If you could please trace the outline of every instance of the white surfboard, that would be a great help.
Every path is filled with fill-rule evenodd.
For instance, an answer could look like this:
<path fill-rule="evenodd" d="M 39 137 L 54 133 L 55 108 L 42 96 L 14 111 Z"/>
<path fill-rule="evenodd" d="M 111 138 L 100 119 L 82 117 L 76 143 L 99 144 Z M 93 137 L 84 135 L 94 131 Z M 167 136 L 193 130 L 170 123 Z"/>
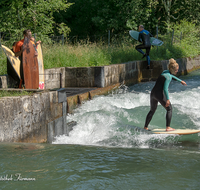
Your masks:
<path fill-rule="evenodd" d="M 176 129 L 173 131 L 166 131 L 166 127 L 165 129 L 152 129 L 152 131 L 151 129 L 152 133 L 159 134 L 171 134 L 186 135 L 191 134 L 200 133 L 200 130 L 190 129 Z"/>
<path fill-rule="evenodd" d="M 44 76 L 44 70 L 43 57 L 41 44 L 38 44 L 37 47 L 38 56 L 37 57 L 38 61 L 39 75 L 39 89 L 45 89 L 45 85 L 44 84 L 45 81 Z"/>

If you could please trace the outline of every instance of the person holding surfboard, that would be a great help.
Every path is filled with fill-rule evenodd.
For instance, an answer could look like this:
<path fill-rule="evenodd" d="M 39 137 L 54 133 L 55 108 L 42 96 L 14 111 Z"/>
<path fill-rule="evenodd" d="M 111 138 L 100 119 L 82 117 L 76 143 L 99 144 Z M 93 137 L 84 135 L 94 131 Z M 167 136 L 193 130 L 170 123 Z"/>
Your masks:
<path fill-rule="evenodd" d="M 26 38 L 30 39 L 31 42 L 32 35 L 31 31 L 28 29 L 29 30 L 24 30 L 23 33 L 24 38 L 16 43 L 15 48 L 15 56 L 18 57 L 19 57 L 21 63 L 20 66 L 20 73 L 21 77 L 20 81 L 19 88 L 22 88 L 22 85 L 24 85 L 24 74 L 23 67 L 22 62 L 23 64 L 22 58 L 23 46 L 25 39 Z M 38 41 L 38 42 L 35 43 L 37 44 L 42 43 L 40 42 L 42 41 Z M 35 50 L 35 55 L 37 55 L 37 53 Z M 31 43 L 34 44 L 34 42 Z"/>
<path fill-rule="evenodd" d="M 142 54 L 143 54 L 143 55 L 142 59 L 143 58 L 146 56 L 147 61 L 148 65 L 147 64 L 147 69 L 150 69 L 150 57 L 149 55 L 151 47 L 150 38 L 150 37 L 154 37 L 153 36 L 149 31 L 145 30 L 143 25 L 140 25 L 139 28 L 139 32 L 138 41 L 143 43 L 144 44 L 137 45 L 135 48 L 136 50 Z M 143 52 L 142 49 L 146 49 L 146 53 Z"/>
<path fill-rule="evenodd" d="M 16 57 L 21 56 L 22 52 L 23 52 L 23 48 L 22 48 L 24 41 L 25 37 L 30 37 L 31 31 L 29 30 L 24 30 L 23 33 L 24 38 L 16 43 L 15 48 L 15 55 Z"/>
<path fill-rule="evenodd" d="M 22 84 L 24 84 L 24 78 L 23 71 L 22 58 L 23 46 L 25 38 L 26 37 L 30 37 L 31 31 L 29 30 L 24 30 L 23 33 L 24 38 L 16 43 L 15 48 L 15 52 L 14 52 L 16 57 L 19 57 L 21 65 L 20 63 L 20 72 L 21 80 L 20 78 L 19 88 L 22 88 Z"/>
<path fill-rule="evenodd" d="M 172 78 L 178 81 L 183 85 L 187 85 L 185 82 L 174 76 L 175 75 L 176 75 L 179 69 L 179 66 L 177 62 L 172 58 L 169 61 L 169 67 L 168 65 L 169 70 L 164 70 L 160 76 L 158 78 L 151 92 L 150 99 L 150 105 L 151 107 L 149 112 L 146 118 L 144 129 L 148 130 L 148 125 L 150 122 L 157 108 L 158 102 L 165 108 L 167 112 L 166 115 L 166 131 L 171 131 L 176 130 L 170 127 L 170 126 L 172 114 L 172 107 L 169 99 L 168 88 Z"/>
<path fill-rule="evenodd" d="M 38 55 L 37 49 L 38 45 L 42 42 L 40 41 L 35 42 L 35 38 L 33 37 L 31 37 L 30 40 L 33 45 L 35 49 L 35 55 L 38 56 Z"/>

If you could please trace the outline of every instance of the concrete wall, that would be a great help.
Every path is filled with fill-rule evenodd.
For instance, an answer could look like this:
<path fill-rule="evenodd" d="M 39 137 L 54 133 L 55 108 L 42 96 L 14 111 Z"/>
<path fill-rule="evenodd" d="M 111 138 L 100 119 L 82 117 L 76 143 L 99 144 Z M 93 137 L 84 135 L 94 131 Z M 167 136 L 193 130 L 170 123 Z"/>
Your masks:
<path fill-rule="evenodd" d="M 45 69 L 45 89 L 52 89 L 56 88 L 65 87 L 65 68 L 63 67 L 59 68 L 55 68 L 49 69 Z"/>
<path fill-rule="evenodd" d="M 162 71 L 167 69 L 168 61 L 169 60 L 165 60 L 161 61 L 151 61 L 151 69 L 146 71 L 147 61 L 132 61 L 124 63 L 105 66 L 93 67 L 66 67 L 47 69 L 45 71 L 45 89 L 63 88 L 70 87 L 107 87 L 114 84 L 119 83 L 124 83 L 130 85 L 143 81 L 152 80 L 156 79 Z M 179 71 L 180 74 L 186 74 L 196 69 L 200 68 L 200 56 L 194 58 L 188 58 L 176 59 L 180 66 Z M 0 88 L 10 88 L 15 86 L 14 82 L 9 76 L 5 75 L 6 76 L 0 76 Z"/>
<path fill-rule="evenodd" d="M 161 61 L 151 61 L 151 69 L 146 71 L 147 61 L 132 61 L 124 63 L 105 66 L 99 67 L 83 67 L 77 68 L 75 67 L 57 68 L 45 70 L 45 73 L 62 73 L 62 87 L 107 87 L 114 84 L 119 83 L 124 83 L 128 85 L 131 85 L 141 81 L 154 80 L 162 73 L 162 71 L 167 69 L 168 64 L 168 60 Z M 194 58 L 188 58 L 176 59 L 180 66 L 179 70 L 179 74 L 186 74 L 196 69 L 200 68 L 200 56 Z M 46 78 L 46 88 L 59 88 L 60 78 L 56 75 L 51 75 L 51 77 Z"/>
<path fill-rule="evenodd" d="M 8 75 L 3 75 L 1 76 L 0 77 L 0 88 L 6 88 L 4 89 L 9 88 L 14 88 L 18 87 L 18 86 L 17 82 Z"/>
<path fill-rule="evenodd" d="M 38 93 L 31 96 L 13 97 L 9 97 L 1 98 L 0 101 L 0 142 L 46 142 L 48 133 L 47 129 L 48 123 L 63 116 L 63 107 L 62 103 L 58 103 L 58 99 L 57 92 L 50 92 Z"/>

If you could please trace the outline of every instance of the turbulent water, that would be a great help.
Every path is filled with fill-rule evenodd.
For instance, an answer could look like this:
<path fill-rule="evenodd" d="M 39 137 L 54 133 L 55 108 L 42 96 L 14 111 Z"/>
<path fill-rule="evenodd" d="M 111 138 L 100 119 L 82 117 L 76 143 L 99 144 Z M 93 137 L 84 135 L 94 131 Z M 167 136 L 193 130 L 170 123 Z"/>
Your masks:
<path fill-rule="evenodd" d="M 73 131 L 71 131 L 69 136 L 64 135 L 56 138 L 54 142 L 56 144 L 76 144 L 102 146 L 115 147 L 138 148 L 147 148 L 158 147 L 168 145 L 175 145 L 179 144 L 179 141 L 188 141 L 199 142 L 199 138 L 198 134 L 194 135 L 186 136 L 155 134 L 148 133 L 143 130 L 146 116 L 150 108 L 150 92 L 156 82 L 139 83 L 131 87 L 122 86 L 119 90 L 113 91 L 113 93 L 107 96 L 99 96 L 90 101 L 85 102 L 82 106 L 76 109 L 75 114 L 68 116 L 68 121 L 73 120 L 78 122 L 77 126 L 75 126 Z M 182 78 L 187 84 L 187 86 L 182 86 L 180 82 L 172 81 L 169 88 L 170 100 L 173 106 L 173 116 L 171 124 L 172 128 L 182 129 L 186 128 L 191 129 L 200 129 L 200 101 L 198 101 L 200 94 L 200 78 L 198 74 L 200 72 L 196 72 L 191 75 Z M 149 126 L 150 129 L 159 128 L 165 128 L 166 124 L 165 117 L 166 111 L 160 104 Z"/>
<path fill-rule="evenodd" d="M 164 189 L 168 190 L 177 189 L 199 189 L 200 185 L 200 134 L 186 135 L 181 136 L 177 135 L 170 135 L 154 134 L 143 130 L 146 116 L 150 108 L 150 91 L 156 82 L 147 82 L 138 84 L 130 87 L 122 86 L 107 96 L 99 96 L 77 108 L 74 114 L 66 116 L 68 121 L 76 121 L 77 124 L 68 136 L 63 135 L 56 138 L 52 144 L 28 144 L 18 143 L 12 144 L 0 143 L 0 189 L 25 189 L 29 190 L 42 189 L 91 190 L 96 189 L 109 190 L 150 189 Z M 182 86 L 179 82 L 172 81 L 169 88 L 169 94 L 173 109 L 173 115 L 171 127 L 182 129 L 186 128 L 191 129 L 200 129 L 200 71 L 196 71 L 188 75 L 180 78 L 187 83 L 187 86 Z M 165 110 L 160 104 L 149 126 L 150 129 L 159 128 L 165 128 Z"/>

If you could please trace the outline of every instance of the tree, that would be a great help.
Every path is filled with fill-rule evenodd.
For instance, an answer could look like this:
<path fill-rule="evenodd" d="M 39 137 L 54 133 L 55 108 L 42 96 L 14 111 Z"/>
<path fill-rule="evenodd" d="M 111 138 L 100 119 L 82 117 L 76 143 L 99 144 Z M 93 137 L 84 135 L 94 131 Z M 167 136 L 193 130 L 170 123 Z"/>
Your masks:
<path fill-rule="evenodd" d="M 1 0 L 0 5 L 0 21 L 1 19 L 0 26 L 1 30 L 0 32 L 8 33 L 11 35 L 20 36 L 20 38 L 22 34 L 22 30 L 29 29 L 33 32 L 31 33 L 36 33 L 40 35 L 48 35 L 54 33 L 54 30 L 56 30 L 60 33 L 63 33 L 68 34 L 70 30 L 67 26 L 67 25 L 63 23 L 57 24 L 54 19 L 53 14 L 54 12 L 58 12 L 61 10 L 65 11 L 65 10 L 69 8 L 71 4 L 64 0 L 28 0 L 30 1 L 22 0 Z"/>
<path fill-rule="evenodd" d="M 173 9 L 173 7 L 177 4 L 177 0 L 161 0 L 162 4 L 163 4 L 166 15 L 166 20 L 167 28 L 169 31 L 170 23 L 170 18 L 174 18 L 172 19 L 177 20 L 178 18 L 179 17 L 175 17 L 174 14 L 178 14 L 179 10 L 180 10 L 179 8 Z"/>
<path fill-rule="evenodd" d="M 65 22 L 71 29 L 70 35 L 76 35 L 85 37 L 89 36 L 98 35 L 103 35 L 107 34 L 108 30 L 109 30 L 115 33 L 119 33 L 123 31 L 128 29 L 126 23 L 131 13 L 132 8 L 133 0 L 71 0 L 69 1 L 74 4 L 65 12 L 66 13 L 62 12 L 58 15 L 57 13 L 55 18 L 59 18 L 59 22 Z"/>
<path fill-rule="evenodd" d="M 158 12 L 159 2 L 156 0 L 139 0 L 135 1 L 132 1 L 132 11 L 130 16 L 127 22 L 127 26 L 131 29 L 137 30 L 139 25 L 141 25 L 141 24 L 145 26 L 145 28 L 151 31 L 151 33 L 154 33 L 156 27 L 159 21 L 159 10 Z"/>

